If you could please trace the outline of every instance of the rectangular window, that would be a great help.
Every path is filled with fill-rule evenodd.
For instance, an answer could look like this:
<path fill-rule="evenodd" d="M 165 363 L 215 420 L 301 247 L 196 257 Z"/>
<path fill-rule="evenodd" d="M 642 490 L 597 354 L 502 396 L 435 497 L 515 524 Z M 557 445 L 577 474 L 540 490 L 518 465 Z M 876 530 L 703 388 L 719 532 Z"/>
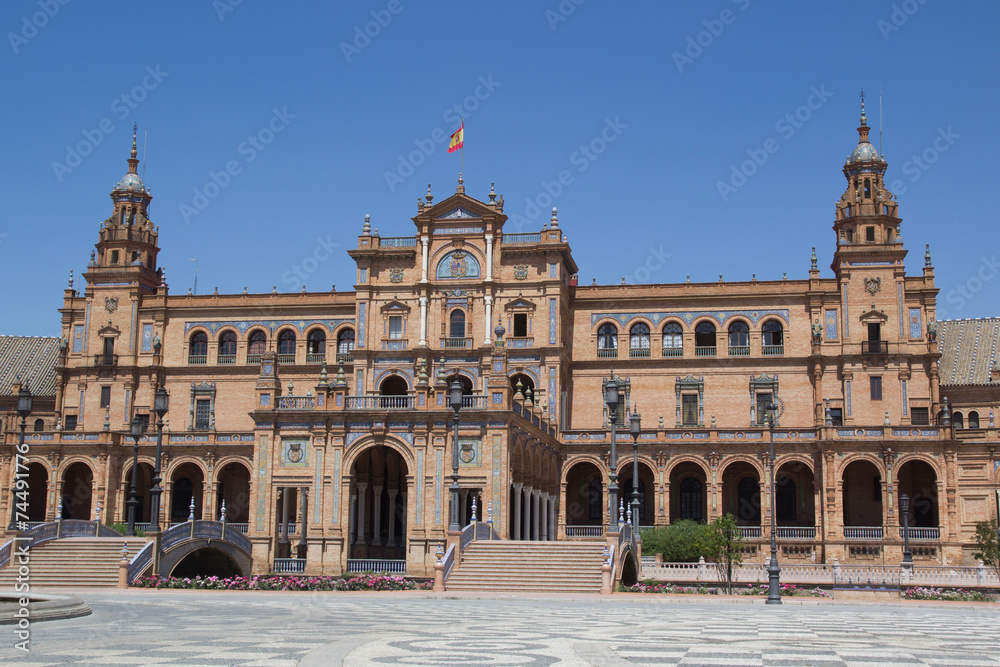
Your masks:
<path fill-rule="evenodd" d="M 848 243 L 853 243 L 854 239 L 853 230 L 847 230 L 847 239 Z"/>
<path fill-rule="evenodd" d="M 868 323 L 868 337 L 869 341 L 881 341 L 881 334 L 880 323 Z"/>
<path fill-rule="evenodd" d="M 137 414 L 136 417 L 142 424 L 142 432 L 145 433 L 148 431 L 149 425 L 149 414 Z"/>
<path fill-rule="evenodd" d="M 699 408 L 698 401 L 698 395 L 694 394 L 684 394 L 682 397 L 682 424 L 685 426 L 698 426 L 699 422 L 698 417 Z"/>
<path fill-rule="evenodd" d="M 112 250 L 111 257 L 111 264 L 117 265 L 119 261 L 119 250 Z"/>
<path fill-rule="evenodd" d="M 100 402 L 100 406 L 102 409 L 110 407 L 111 399 L 111 386 L 102 386 L 101 389 Z"/>
<path fill-rule="evenodd" d="M 69 431 L 76 430 L 77 424 L 77 415 L 66 415 L 63 426 L 64 430 Z"/>
<path fill-rule="evenodd" d="M 911 407 L 911 423 L 914 425 L 929 425 L 929 409 L 926 407 Z"/>
<path fill-rule="evenodd" d="M 842 426 L 843 424 L 842 408 L 831 408 L 830 411 L 832 425 L 837 426 Z"/>
<path fill-rule="evenodd" d="M 211 399 L 196 399 L 195 411 L 196 415 L 195 429 L 202 430 L 210 428 L 210 415 Z"/>
<path fill-rule="evenodd" d="M 389 339 L 400 339 L 402 336 L 402 316 L 394 315 L 389 317 Z"/>
<path fill-rule="evenodd" d="M 758 392 L 756 395 L 756 411 L 757 423 L 760 425 L 767 425 L 767 407 L 772 401 L 772 392 Z"/>
<path fill-rule="evenodd" d="M 870 376 L 870 392 L 872 401 L 882 401 L 882 376 Z"/>
<path fill-rule="evenodd" d="M 875 242 L 875 228 L 872 226 L 866 226 L 866 241 L 871 242 Z"/>
<path fill-rule="evenodd" d="M 526 313 L 518 313 L 513 315 L 513 337 L 526 337 L 528 329 L 527 325 L 528 317 Z"/>

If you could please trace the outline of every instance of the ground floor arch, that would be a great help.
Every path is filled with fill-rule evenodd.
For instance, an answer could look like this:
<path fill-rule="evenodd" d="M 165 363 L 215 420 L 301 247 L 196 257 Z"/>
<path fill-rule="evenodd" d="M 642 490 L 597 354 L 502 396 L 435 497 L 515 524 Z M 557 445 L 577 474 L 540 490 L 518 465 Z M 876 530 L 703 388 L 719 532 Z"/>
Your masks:
<path fill-rule="evenodd" d="M 699 522 L 707 522 L 707 481 L 704 469 L 693 461 L 679 463 L 670 472 L 670 523 L 682 520 L 691 520 Z"/>
<path fill-rule="evenodd" d="M 191 462 L 187 462 L 180 465 L 172 471 L 171 478 L 172 482 L 169 522 L 174 523 L 186 521 L 190 515 L 192 498 L 194 501 L 194 519 L 200 519 L 204 506 L 203 502 L 204 476 L 201 468 Z"/>
<path fill-rule="evenodd" d="M 218 549 L 210 547 L 203 547 L 192 552 L 184 557 L 174 568 L 170 576 L 180 578 L 192 578 L 197 576 L 206 577 L 214 576 L 222 578 L 239 576 L 243 575 L 242 569 L 233 558 Z"/>
<path fill-rule="evenodd" d="M 639 517 L 633 516 L 633 524 L 640 526 L 649 526 L 654 524 L 655 512 L 654 473 L 647 464 L 640 461 L 638 467 Z M 619 485 L 621 489 L 621 498 L 627 508 L 631 507 L 633 492 L 633 465 L 630 461 L 620 469 L 619 476 Z"/>
<path fill-rule="evenodd" d="M 151 491 L 154 472 L 152 464 L 139 461 L 136 477 L 136 497 L 137 503 L 135 517 L 136 523 L 151 523 Z M 120 499 L 121 514 L 120 522 L 127 522 L 128 516 L 128 508 L 127 503 L 131 497 L 132 471 L 131 460 L 123 471 Z"/>
<path fill-rule="evenodd" d="M 934 467 L 925 461 L 917 459 L 912 459 L 902 464 L 896 473 L 897 499 L 906 493 L 910 500 L 908 521 L 910 527 L 939 527 L 939 511 L 937 487 L 937 475 Z M 899 525 L 903 525 L 902 515 L 900 514 Z"/>
<path fill-rule="evenodd" d="M 591 461 L 582 461 L 572 465 L 567 472 L 566 483 L 566 506 L 564 512 L 565 526 L 602 526 L 606 521 L 603 497 L 603 485 L 604 477 L 603 472 Z"/>
<path fill-rule="evenodd" d="M 217 474 L 217 486 L 215 511 L 221 519 L 221 509 L 225 502 L 226 514 L 226 521 L 232 523 L 248 523 L 249 519 L 250 493 L 250 473 L 246 466 L 239 462 L 231 462 L 222 467 Z"/>
<path fill-rule="evenodd" d="M 814 477 L 811 467 L 800 461 L 790 461 L 780 465 L 775 472 L 775 515 L 777 526 L 815 526 L 815 488 Z"/>
<path fill-rule="evenodd" d="M 33 522 L 44 522 L 46 517 L 48 491 L 48 472 L 44 465 L 38 462 L 28 464 L 28 492 L 29 490 L 27 520 Z"/>
<path fill-rule="evenodd" d="M 722 513 L 732 515 L 740 526 L 760 526 L 762 514 L 762 499 L 760 474 L 757 467 L 745 461 L 735 461 L 725 467 L 722 477 Z"/>
<path fill-rule="evenodd" d="M 881 472 L 873 462 L 865 460 L 856 460 L 845 466 L 842 475 L 842 486 L 843 520 L 845 526 L 859 526 L 880 527 L 883 523 L 882 478 Z"/>
<path fill-rule="evenodd" d="M 93 472 L 90 466 L 83 462 L 75 462 L 67 467 L 63 473 L 62 494 L 60 502 L 60 514 L 63 519 L 91 520 L 92 516 Z"/>
<path fill-rule="evenodd" d="M 393 448 L 383 445 L 375 445 L 361 452 L 354 461 L 351 468 L 350 499 L 350 544 L 349 559 L 371 559 L 402 560 L 406 559 L 406 530 L 408 485 L 408 466 L 402 455 Z"/>

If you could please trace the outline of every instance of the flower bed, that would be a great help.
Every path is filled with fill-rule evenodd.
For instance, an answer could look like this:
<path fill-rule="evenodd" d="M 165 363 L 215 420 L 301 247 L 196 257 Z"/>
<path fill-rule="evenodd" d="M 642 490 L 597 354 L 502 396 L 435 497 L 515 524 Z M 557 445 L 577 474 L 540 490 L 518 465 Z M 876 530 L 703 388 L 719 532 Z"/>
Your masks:
<path fill-rule="evenodd" d="M 167 578 L 147 577 L 135 581 L 131 586 L 142 588 L 167 589 L 236 590 L 289 591 L 377 591 L 426 590 L 431 588 L 431 582 L 420 583 L 398 576 L 361 575 L 348 578 L 328 576 L 280 576 L 268 575 L 262 576 L 220 578 L 222 577 Z"/>
<path fill-rule="evenodd" d="M 977 602 L 992 602 L 996 600 L 995 596 L 978 591 L 973 591 L 959 588 L 955 589 L 946 589 L 930 587 L 918 587 L 905 589 L 901 593 L 901 598 L 909 600 L 937 600 L 954 601 Z"/>
<path fill-rule="evenodd" d="M 656 594 L 687 594 L 720 595 L 725 594 L 725 587 L 699 585 L 695 586 L 681 586 L 649 580 L 618 589 L 622 592 L 651 593 Z M 832 594 L 820 588 L 805 589 L 793 584 L 781 584 L 780 591 L 782 596 L 797 596 L 830 598 Z M 768 596 L 768 589 L 766 585 L 749 585 L 745 586 L 733 586 L 733 595 Z"/>

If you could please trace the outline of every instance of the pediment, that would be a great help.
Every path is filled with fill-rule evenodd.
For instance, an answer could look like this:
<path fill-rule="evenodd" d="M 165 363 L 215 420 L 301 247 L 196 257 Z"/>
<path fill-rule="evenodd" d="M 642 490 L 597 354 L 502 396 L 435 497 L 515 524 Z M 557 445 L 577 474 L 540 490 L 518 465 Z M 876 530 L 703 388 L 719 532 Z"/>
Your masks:
<path fill-rule="evenodd" d="M 380 308 L 381 313 L 382 312 L 408 313 L 410 311 L 410 307 L 398 300 L 394 300 L 387 303 Z"/>
<path fill-rule="evenodd" d="M 536 305 L 522 298 L 518 298 L 505 305 L 505 310 L 509 311 L 516 310 L 526 310 L 524 309 L 534 310 Z"/>
<path fill-rule="evenodd" d="M 114 326 L 110 320 L 107 324 L 97 331 L 100 337 L 116 337 L 121 334 L 120 330 Z"/>
<path fill-rule="evenodd" d="M 872 308 L 868 311 L 861 314 L 859 318 L 860 322 L 864 324 L 875 323 L 884 324 L 889 320 L 883 310 L 877 310 L 874 304 L 872 304 Z"/>

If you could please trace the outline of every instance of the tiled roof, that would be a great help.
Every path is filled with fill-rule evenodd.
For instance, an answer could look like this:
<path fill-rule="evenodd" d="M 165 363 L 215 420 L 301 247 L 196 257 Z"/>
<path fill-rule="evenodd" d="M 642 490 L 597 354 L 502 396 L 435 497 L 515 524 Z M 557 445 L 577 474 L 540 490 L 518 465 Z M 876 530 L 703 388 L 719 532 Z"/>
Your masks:
<path fill-rule="evenodd" d="M 58 358 L 60 338 L 50 337 L 10 336 L 0 336 L 0 395 L 10 395 L 14 384 L 19 376 L 28 383 L 32 393 L 37 396 L 54 396 L 56 392 L 56 377 L 55 366 Z"/>
<path fill-rule="evenodd" d="M 950 320 L 937 323 L 938 329 L 938 345 L 941 356 L 939 363 L 939 376 L 942 385 L 977 385 L 989 383 L 991 370 L 996 364 L 1000 345 L 1000 318 L 983 318 L 981 319 Z"/>

